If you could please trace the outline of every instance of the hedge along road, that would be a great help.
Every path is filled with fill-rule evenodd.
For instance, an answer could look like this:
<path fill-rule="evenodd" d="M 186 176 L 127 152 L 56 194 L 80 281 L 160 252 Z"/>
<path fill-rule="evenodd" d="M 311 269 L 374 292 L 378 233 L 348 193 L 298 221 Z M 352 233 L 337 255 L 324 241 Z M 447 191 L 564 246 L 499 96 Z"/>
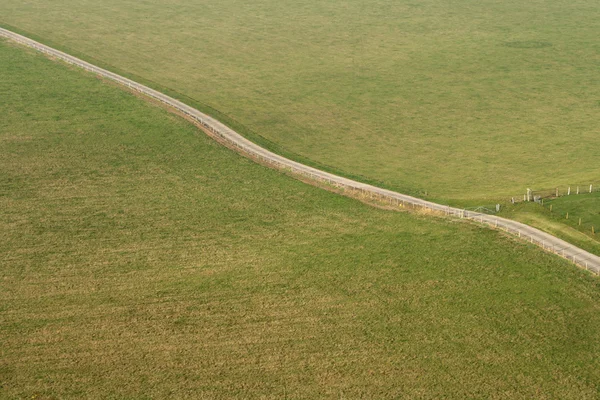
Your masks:
<path fill-rule="evenodd" d="M 434 211 L 437 213 L 471 220 L 512 234 L 541 247 L 545 250 L 559 255 L 588 270 L 600 275 L 600 258 L 571 244 L 533 227 L 522 223 L 490 215 L 442 205 L 342 177 L 304 165 L 271 152 L 255 144 L 215 119 L 173 98 L 148 87 L 25 37 L 0 27 L 0 35 L 20 44 L 28 46 L 56 58 L 77 66 L 130 88 L 169 106 L 197 121 L 210 135 L 244 155 L 278 169 L 284 170 L 317 182 L 322 182 L 394 205 Z"/>

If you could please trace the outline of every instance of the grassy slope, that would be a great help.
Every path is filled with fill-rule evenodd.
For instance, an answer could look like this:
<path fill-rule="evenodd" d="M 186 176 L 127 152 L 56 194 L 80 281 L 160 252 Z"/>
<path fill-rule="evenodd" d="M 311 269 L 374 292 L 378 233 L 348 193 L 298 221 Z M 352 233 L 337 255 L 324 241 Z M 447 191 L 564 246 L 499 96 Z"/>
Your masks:
<path fill-rule="evenodd" d="M 506 207 L 501 215 L 521 221 L 549 232 L 600 256 L 600 192 L 559 197 L 551 200 L 545 199 L 544 206 L 534 203 L 522 203 Z M 569 220 L 565 217 L 569 214 Z M 581 217 L 581 225 L 578 224 Z M 591 231 L 594 226 L 594 233 Z M 552 211 L 549 210 L 552 205 Z"/>
<path fill-rule="evenodd" d="M 600 386 L 600 341 L 600 287 L 597 279 L 557 258 L 497 233 L 466 224 L 378 210 L 306 185 L 244 159 L 212 142 L 189 124 L 88 75 L 0 42 L 0 110 L 0 398 L 163 398 L 167 397 L 382 398 L 597 398 Z"/>
<path fill-rule="evenodd" d="M 545 202 L 545 208 L 552 206 L 552 212 L 558 219 L 566 218 L 566 214 L 569 213 L 569 219 L 564 221 L 571 226 L 579 226 L 578 221 L 580 217 L 582 221 L 581 228 L 589 231 L 592 225 L 600 229 L 600 192 L 595 192 L 590 194 L 585 194 L 565 196 L 561 197 Z"/>
<path fill-rule="evenodd" d="M 264 0 L 242 3 L 233 0 L 209 1 L 60 0 L 1 1 L 0 22 L 10 24 L 83 56 L 101 60 L 113 68 L 137 75 L 196 99 L 196 105 L 207 104 L 238 120 L 219 115 L 262 144 L 272 142 L 278 151 L 304 157 L 365 180 L 380 180 L 382 184 L 410 193 L 454 201 L 517 195 L 528 187 L 545 188 L 600 179 L 596 148 L 600 148 L 598 86 L 600 71 L 597 67 L 600 5 L 596 0 L 503 1 L 459 0 L 391 1 L 387 0 L 334 2 Z"/>

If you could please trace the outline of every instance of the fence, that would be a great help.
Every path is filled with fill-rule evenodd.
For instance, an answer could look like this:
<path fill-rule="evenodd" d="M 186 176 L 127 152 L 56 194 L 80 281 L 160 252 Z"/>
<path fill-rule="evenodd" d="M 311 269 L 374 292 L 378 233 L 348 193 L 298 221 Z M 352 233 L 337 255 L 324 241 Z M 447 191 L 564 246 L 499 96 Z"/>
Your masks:
<path fill-rule="evenodd" d="M 251 158 L 273 167 L 318 182 L 342 189 L 350 194 L 358 194 L 397 207 L 410 207 L 453 217 L 472 220 L 509 233 L 561 256 L 586 269 L 600 275 L 600 258 L 558 238 L 524 224 L 479 212 L 456 208 L 427 201 L 345 178 L 304 165 L 271 152 L 248 140 L 220 122 L 177 100 L 150 88 L 74 57 L 2 28 L 0 28 L 0 35 L 74 65 L 109 79 L 161 102 L 184 114 L 199 124 L 208 134 L 229 147 Z"/>
<path fill-rule="evenodd" d="M 547 199 L 561 197 L 571 195 L 587 194 L 600 192 L 600 182 L 590 182 L 588 183 L 562 186 L 560 186 L 548 189 L 526 189 L 522 196 L 518 195 L 511 198 L 511 202 L 516 203 L 527 201 L 540 201 L 543 199 Z"/>
<path fill-rule="evenodd" d="M 595 236 L 600 227 L 600 223 L 581 218 L 581 217 L 568 210 L 563 209 L 560 213 L 553 209 L 553 202 L 549 202 L 549 200 L 571 196 L 583 195 L 595 193 L 600 193 L 600 184 L 589 183 L 591 184 L 557 187 L 552 189 L 547 189 L 537 190 L 527 189 L 526 194 L 517 200 L 513 197 L 511 201 L 514 203 L 533 202 L 540 204 L 552 213 L 554 220 L 560 220 L 570 226 L 588 235 Z"/>

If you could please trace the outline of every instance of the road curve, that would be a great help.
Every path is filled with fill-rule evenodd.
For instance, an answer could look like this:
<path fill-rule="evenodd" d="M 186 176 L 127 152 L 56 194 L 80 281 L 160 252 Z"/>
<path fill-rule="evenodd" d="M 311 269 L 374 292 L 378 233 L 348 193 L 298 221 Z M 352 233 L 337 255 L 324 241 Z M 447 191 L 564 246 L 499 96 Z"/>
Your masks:
<path fill-rule="evenodd" d="M 505 231 L 567 259 L 583 268 L 600 275 L 600 257 L 590 253 L 538 229 L 522 223 L 486 214 L 446 206 L 345 178 L 304 165 L 271 152 L 250 141 L 215 119 L 171 97 L 131 80 L 101 68 L 13 32 L 0 27 L 0 36 L 27 46 L 121 84 L 159 101 L 189 116 L 221 141 L 243 154 L 279 169 L 283 169 L 310 179 L 376 198 L 394 205 L 425 209 L 450 216 L 472 220 L 499 230 Z"/>

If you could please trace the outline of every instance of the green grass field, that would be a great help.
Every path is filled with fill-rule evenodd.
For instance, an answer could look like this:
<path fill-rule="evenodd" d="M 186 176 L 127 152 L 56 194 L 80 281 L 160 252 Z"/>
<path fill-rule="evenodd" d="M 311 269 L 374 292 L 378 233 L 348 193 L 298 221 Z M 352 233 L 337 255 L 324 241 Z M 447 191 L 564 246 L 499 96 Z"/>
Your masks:
<path fill-rule="evenodd" d="M 155 1 L 113 0 L 3 0 L 0 4 L 0 24 L 17 28 L 47 43 L 169 91 L 232 125 L 250 138 L 281 153 L 347 175 L 409 193 L 458 204 L 473 200 L 506 199 L 524 192 L 527 187 L 548 188 L 582 182 L 597 183 L 600 179 L 600 164 L 597 160 L 600 137 L 599 67 L 600 4 L 597 0 L 499 1 L 388 0 L 335 2 L 258 0 L 254 2 L 190 0 Z"/>
<path fill-rule="evenodd" d="M 592 226 L 596 227 L 600 231 L 600 192 L 595 192 L 590 194 L 585 194 L 565 196 L 561 197 L 545 202 L 544 206 L 550 210 L 557 219 L 564 219 L 570 226 L 577 227 L 585 231 L 589 231 Z M 578 223 L 581 218 L 581 224 Z M 568 219 L 566 214 L 569 214 Z"/>
<path fill-rule="evenodd" d="M 595 399 L 600 393 L 600 282 L 565 261 L 493 231 L 462 222 L 380 210 L 305 184 L 251 162 L 218 145 L 187 122 L 83 72 L 0 41 L 0 155 L 0 398 L 374 398 L 530 398 Z"/>
<path fill-rule="evenodd" d="M 506 207 L 500 215 L 521 221 L 544 230 L 562 238 L 590 252 L 600 255 L 600 191 L 595 193 L 564 196 L 552 199 L 545 199 L 543 206 L 536 203 L 522 203 Z"/>

